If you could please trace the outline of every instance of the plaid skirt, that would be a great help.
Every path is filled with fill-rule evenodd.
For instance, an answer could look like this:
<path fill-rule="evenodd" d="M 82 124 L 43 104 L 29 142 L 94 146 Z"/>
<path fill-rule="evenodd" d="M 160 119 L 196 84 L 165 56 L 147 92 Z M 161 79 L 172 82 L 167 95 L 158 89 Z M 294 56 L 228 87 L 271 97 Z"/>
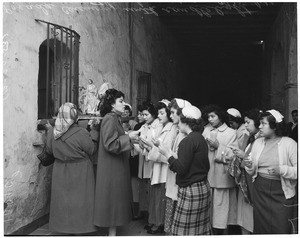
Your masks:
<path fill-rule="evenodd" d="M 181 188 L 179 186 L 178 193 L 178 201 L 175 210 L 174 218 L 171 227 L 171 234 L 183 236 L 184 235 L 211 235 L 212 231 L 210 219 L 210 187 L 208 181 L 204 181 L 198 182 L 187 187 Z"/>

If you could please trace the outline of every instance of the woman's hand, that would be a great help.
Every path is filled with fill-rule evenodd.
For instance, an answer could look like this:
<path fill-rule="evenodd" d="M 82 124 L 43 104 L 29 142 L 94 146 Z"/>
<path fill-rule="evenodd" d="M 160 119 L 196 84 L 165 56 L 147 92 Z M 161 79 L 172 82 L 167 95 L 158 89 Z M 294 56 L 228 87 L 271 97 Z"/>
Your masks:
<path fill-rule="evenodd" d="M 160 145 L 162 141 L 161 138 L 157 138 L 159 139 L 153 139 L 151 140 L 154 146 L 159 147 L 159 145 Z"/>
<path fill-rule="evenodd" d="M 277 166 L 274 167 L 270 169 L 268 169 L 268 173 L 271 175 L 280 175 L 280 168 Z"/>
<path fill-rule="evenodd" d="M 247 156 L 243 159 L 244 162 L 246 167 L 251 167 L 252 165 L 252 158 L 249 156 L 251 155 Z"/>
<path fill-rule="evenodd" d="M 139 131 L 132 131 L 128 132 L 128 134 L 131 140 L 138 140 Z"/>
<path fill-rule="evenodd" d="M 45 125 L 46 132 L 48 132 L 48 130 L 52 128 L 52 126 L 47 119 L 47 123 Z"/>
<path fill-rule="evenodd" d="M 235 155 L 240 158 L 243 159 L 246 157 L 246 153 L 240 149 L 238 148 L 233 148 L 232 150 L 234 154 Z"/>
<path fill-rule="evenodd" d="M 171 149 L 170 149 L 165 145 L 162 143 L 161 143 L 158 148 L 159 148 L 159 152 L 163 155 L 168 159 L 172 156 L 172 152 Z"/>
<path fill-rule="evenodd" d="M 216 149 L 214 150 L 218 149 L 219 145 L 219 143 L 217 139 L 214 141 L 213 142 L 210 138 L 206 138 L 206 140 L 208 143 L 208 144 L 210 147 Z"/>
<path fill-rule="evenodd" d="M 145 139 L 140 137 L 140 142 L 143 143 L 144 148 L 146 148 L 149 152 L 154 145 L 153 144 L 153 143 Z"/>
<path fill-rule="evenodd" d="M 141 149 L 143 150 L 145 148 L 143 142 L 142 144 L 141 140 L 139 140 L 138 143 Z"/>

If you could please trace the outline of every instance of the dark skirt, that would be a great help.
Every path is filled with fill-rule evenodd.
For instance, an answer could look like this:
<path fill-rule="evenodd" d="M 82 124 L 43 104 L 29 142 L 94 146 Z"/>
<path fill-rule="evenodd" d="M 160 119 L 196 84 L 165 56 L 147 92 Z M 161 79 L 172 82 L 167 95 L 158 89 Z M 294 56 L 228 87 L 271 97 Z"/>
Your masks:
<path fill-rule="evenodd" d="M 210 187 L 208 181 L 200 181 L 202 182 L 195 183 L 187 187 L 178 189 L 178 200 L 176 205 L 175 210 L 174 218 L 172 223 L 171 230 L 172 235 L 178 235 L 182 236 L 187 235 L 211 235 L 212 233 L 210 214 L 210 202 L 211 198 Z"/>
<path fill-rule="evenodd" d="M 258 175 L 253 185 L 253 204 L 254 226 L 254 234 L 290 234 L 292 231 L 292 225 L 291 220 L 293 217 L 293 210 L 297 208 L 294 207 L 294 198 L 286 199 L 284 193 L 282 189 L 281 181 L 279 180 L 268 179 Z"/>
<path fill-rule="evenodd" d="M 139 209 L 140 211 L 144 211 L 148 212 L 149 210 L 149 205 L 150 189 L 151 183 L 150 179 L 146 178 L 147 179 L 139 179 Z"/>
<path fill-rule="evenodd" d="M 153 224 L 157 226 L 163 225 L 164 224 L 165 214 L 166 202 L 165 198 L 166 198 L 165 194 L 166 190 L 165 187 L 165 183 L 163 183 L 159 184 L 151 185 L 150 190 L 149 212 L 149 216 L 148 220 L 149 224 Z"/>

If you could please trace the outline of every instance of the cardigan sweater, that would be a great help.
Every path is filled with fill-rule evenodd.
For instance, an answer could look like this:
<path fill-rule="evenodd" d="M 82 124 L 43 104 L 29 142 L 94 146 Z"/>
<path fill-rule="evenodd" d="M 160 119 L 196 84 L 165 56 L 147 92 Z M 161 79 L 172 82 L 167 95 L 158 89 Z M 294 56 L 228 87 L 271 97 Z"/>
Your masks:
<path fill-rule="evenodd" d="M 293 139 L 286 137 L 282 137 L 278 144 L 279 163 L 280 177 L 283 191 L 285 195 L 286 199 L 292 198 L 295 194 L 295 189 L 297 182 L 297 143 Z M 253 182 L 257 176 L 258 172 L 258 164 L 260 157 L 265 145 L 265 138 L 263 137 L 256 140 L 253 145 L 250 156 L 252 160 L 252 165 L 245 167 L 246 171 L 252 176 Z"/>

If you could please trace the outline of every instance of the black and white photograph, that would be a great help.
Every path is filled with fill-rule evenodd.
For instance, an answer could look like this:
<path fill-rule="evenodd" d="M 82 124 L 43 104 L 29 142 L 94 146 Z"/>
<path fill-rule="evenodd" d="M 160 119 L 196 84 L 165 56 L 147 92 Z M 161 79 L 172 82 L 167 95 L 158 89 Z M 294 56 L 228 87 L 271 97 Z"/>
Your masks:
<path fill-rule="evenodd" d="M 298 46 L 298 1 L 227 2 L 193 1 L 114 1 L 94 2 L 73 0 L 41 2 L 7 1 L 1 2 L 2 26 L 2 81 L 1 86 L 3 179 L 2 188 L 3 208 L 1 236 L 248 236 L 265 235 L 298 236 Z"/>

